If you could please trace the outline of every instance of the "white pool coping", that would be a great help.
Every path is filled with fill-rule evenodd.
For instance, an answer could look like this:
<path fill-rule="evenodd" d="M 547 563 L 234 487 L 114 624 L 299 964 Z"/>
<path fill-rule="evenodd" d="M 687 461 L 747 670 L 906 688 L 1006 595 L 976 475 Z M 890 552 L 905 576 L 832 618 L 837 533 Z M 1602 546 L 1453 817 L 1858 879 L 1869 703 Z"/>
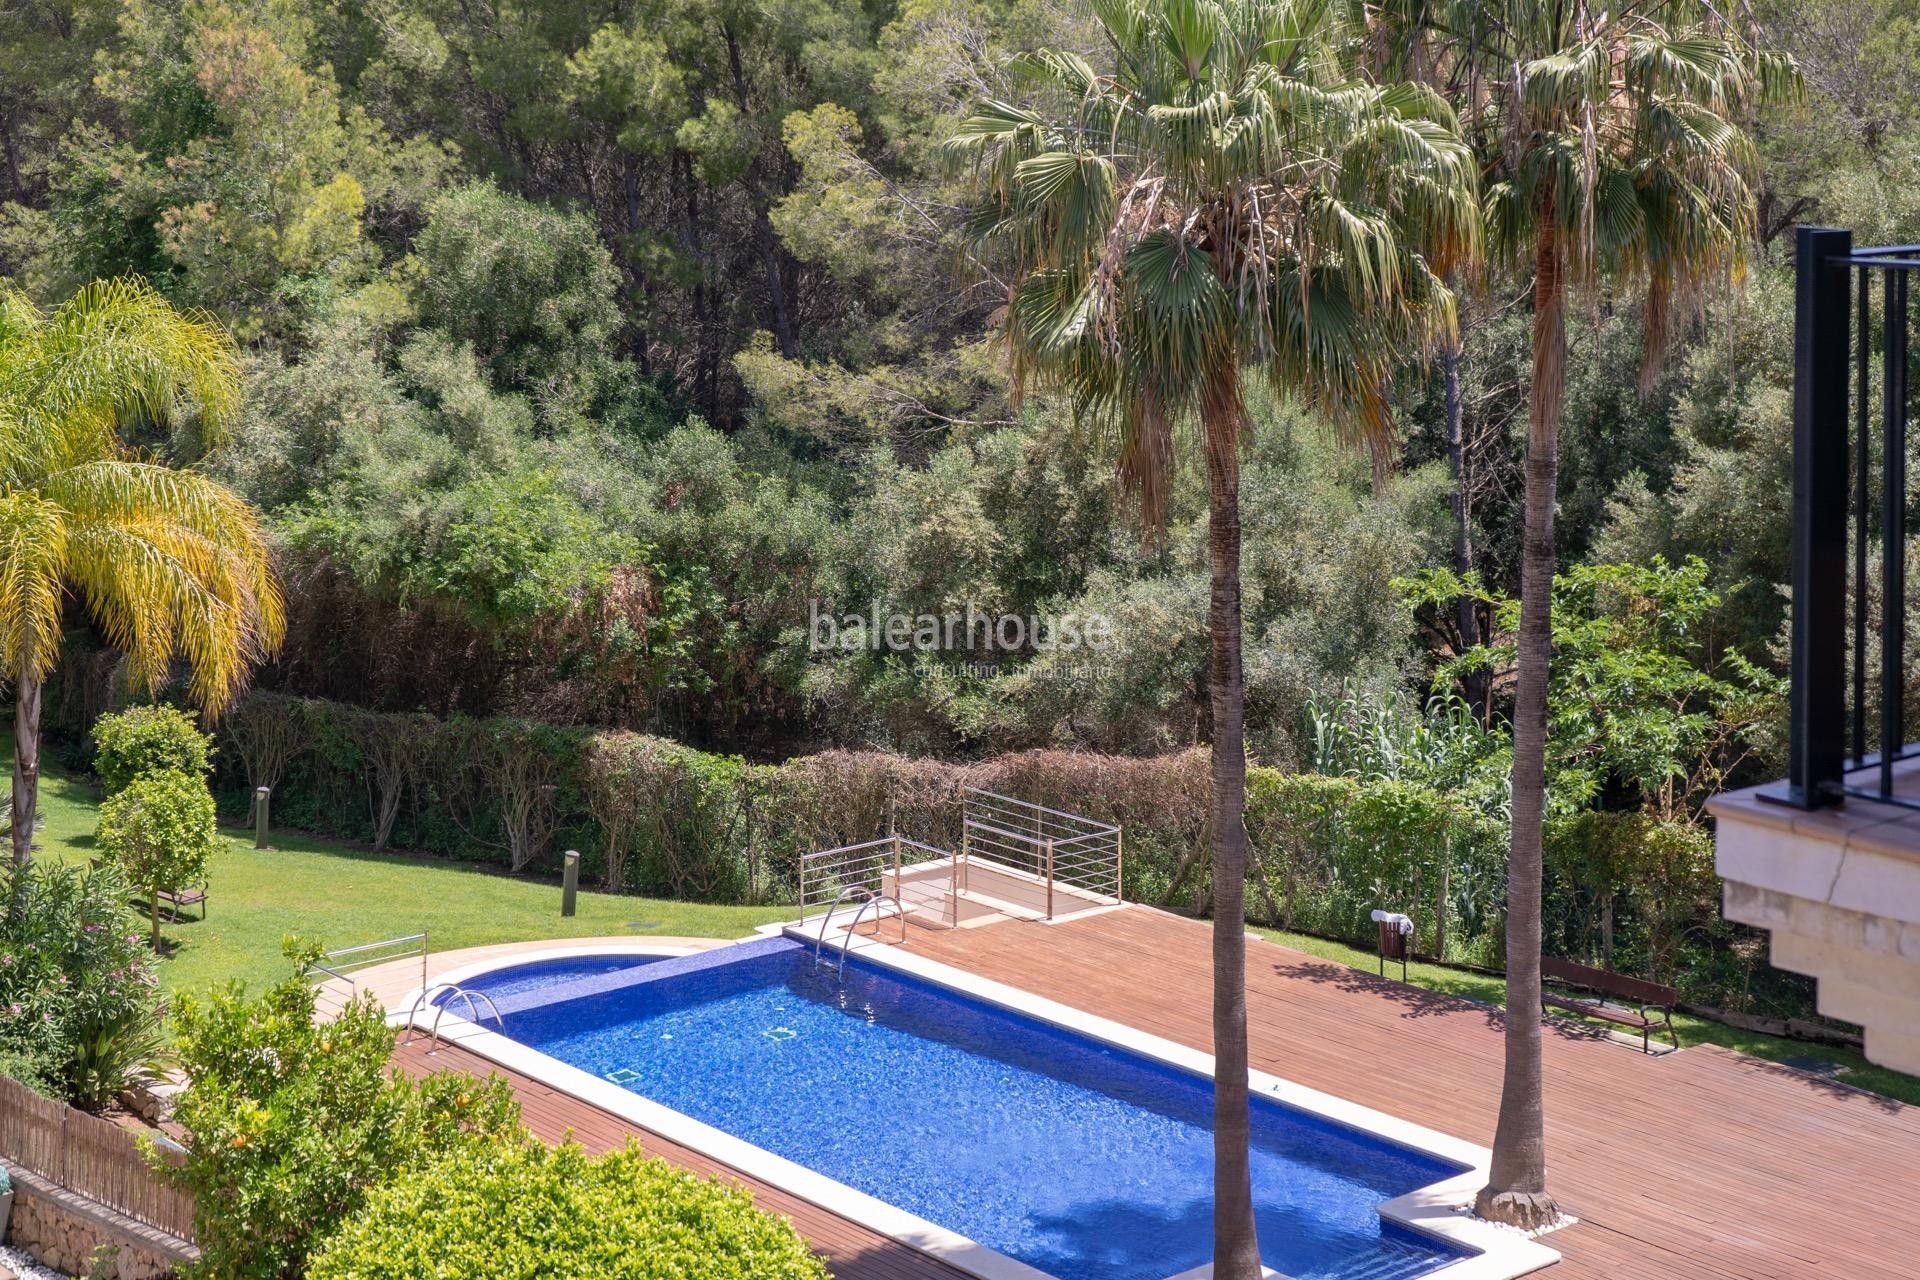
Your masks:
<path fill-rule="evenodd" d="M 441 1038 L 511 1070 L 518 1071 L 763 1182 L 986 1280 L 1056 1280 L 1052 1275 L 537 1050 L 451 1012 L 441 1024 Z M 1384 1219 L 1476 1253 L 1430 1273 L 1426 1280 L 1511 1280 L 1559 1261 L 1560 1253 L 1513 1229 L 1476 1219 L 1469 1211 L 1476 1192 L 1488 1182 L 1489 1149 L 1264 1072 L 1249 1072 L 1251 1092 L 1400 1145 L 1470 1167 L 1460 1174 L 1379 1204 Z M 1214 1074 L 1212 1055 L 915 954 L 907 947 L 862 938 L 853 950 L 861 959 L 1210 1080 Z M 691 951 L 636 941 L 632 947 L 565 947 L 465 966 L 440 976 L 435 983 L 462 981 L 484 972 L 548 960 L 611 954 L 685 955 Z M 800 925 L 766 927 L 756 937 L 783 933 L 800 941 L 813 942 Z M 1211 1280 L 1211 1263 L 1169 1280 Z M 425 1031 L 426 1010 L 414 1018 L 415 1028 Z M 404 1011 L 389 1018 L 398 1026 L 408 1021 Z M 411 1008 L 420 993 L 412 992 L 403 1004 Z"/>

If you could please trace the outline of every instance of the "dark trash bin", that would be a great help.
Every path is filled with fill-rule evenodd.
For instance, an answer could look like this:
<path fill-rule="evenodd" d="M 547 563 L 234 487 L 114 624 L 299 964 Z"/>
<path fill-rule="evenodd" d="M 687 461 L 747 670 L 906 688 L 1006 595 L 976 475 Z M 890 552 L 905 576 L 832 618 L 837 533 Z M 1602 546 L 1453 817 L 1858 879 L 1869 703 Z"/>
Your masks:
<path fill-rule="evenodd" d="M 1375 909 L 1371 914 L 1378 930 L 1379 973 L 1384 977 L 1385 965 L 1389 960 L 1398 962 L 1402 968 L 1402 979 L 1406 978 L 1406 967 L 1413 928 L 1413 921 L 1404 914 Z"/>

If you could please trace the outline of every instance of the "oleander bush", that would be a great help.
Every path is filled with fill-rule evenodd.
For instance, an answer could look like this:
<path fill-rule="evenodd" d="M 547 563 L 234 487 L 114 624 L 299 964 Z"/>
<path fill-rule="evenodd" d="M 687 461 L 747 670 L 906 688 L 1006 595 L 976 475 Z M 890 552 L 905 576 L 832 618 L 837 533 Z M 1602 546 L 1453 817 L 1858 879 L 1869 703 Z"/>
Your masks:
<path fill-rule="evenodd" d="M 0 1070 L 43 1092 L 89 1110 L 110 1103 L 121 1089 L 144 1075 L 156 1054 L 162 1007 L 151 951 L 143 945 L 136 918 L 126 909 L 127 882 L 116 868 L 87 869 L 40 860 L 23 867 L 8 862 L 0 871 L 0 1023 Z"/>
<path fill-rule="evenodd" d="M 191 717 L 176 707 L 156 704 L 135 706 L 103 716 L 93 724 L 94 768 L 108 796 L 121 791 L 142 774 L 170 771 L 203 778 L 212 771 L 215 748 L 212 739 L 198 728 Z"/>
<path fill-rule="evenodd" d="M 160 949 L 160 894 L 203 882 L 218 841 L 216 803 L 203 777 L 170 769 L 139 773 L 101 804 L 95 837 L 103 858 L 120 869 L 128 883 L 144 895 L 148 908 L 153 948 Z"/>
<path fill-rule="evenodd" d="M 595 1158 L 571 1142 L 555 1149 L 530 1140 L 468 1145 L 437 1165 L 424 1167 L 371 1193 L 362 1209 L 343 1224 L 311 1261 L 307 1280 L 441 1280 L 544 1280 L 558 1276 L 592 1276 L 599 1280 L 826 1280 L 828 1272 L 787 1220 L 755 1208 L 746 1189 L 679 1170 L 633 1146 Z"/>
<path fill-rule="evenodd" d="M 201 997 L 181 997 L 173 1022 L 179 1064 L 190 1082 L 176 1105 L 175 1118 L 186 1130 L 187 1158 L 177 1168 L 156 1159 L 162 1175 L 193 1195 L 201 1274 L 221 1280 L 296 1280 L 305 1274 L 310 1253 L 377 1188 L 474 1144 L 520 1137 L 518 1106 L 505 1082 L 444 1073 L 417 1080 L 389 1068 L 394 1033 L 371 995 L 355 1000 L 325 1024 L 315 1022 L 316 987 L 297 974 L 249 1000 L 237 984 Z"/>

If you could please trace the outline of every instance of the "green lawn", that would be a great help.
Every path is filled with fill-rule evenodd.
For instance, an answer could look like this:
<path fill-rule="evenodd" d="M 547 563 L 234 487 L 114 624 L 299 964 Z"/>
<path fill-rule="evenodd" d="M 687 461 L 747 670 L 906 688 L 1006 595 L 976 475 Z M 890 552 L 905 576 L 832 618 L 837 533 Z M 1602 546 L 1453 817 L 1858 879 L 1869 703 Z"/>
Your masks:
<path fill-rule="evenodd" d="M 791 907 L 730 907 L 581 892 L 576 917 L 561 918 L 559 886 L 432 858 L 379 854 L 285 830 L 273 833 L 273 849 L 256 851 L 250 830 L 223 829 L 224 841 L 211 870 L 209 918 L 172 924 L 162 918 L 163 936 L 171 951 L 161 973 L 170 990 L 198 990 L 236 977 L 254 989 L 286 974 L 282 937 L 293 933 L 333 948 L 426 931 L 435 951 L 492 943 L 558 937 L 624 935 L 741 937 L 760 924 L 789 917 Z M 92 855 L 98 790 L 88 782 L 52 770 L 41 779 L 40 806 L 44 823 L 36 834 L 40 857 L 81 862 Z M 12 772 L 11 731 L 0 748 L 0 770 Z"/>
<path fill-rule="evenodd" d="M 1872 1065 L 1856 1052 L 1738 1029 L 1725 1024 L 1681 1013 L 1674 1019 L 1681 1046 L 1711 1043 L 1773 1061 L 1816 1060 L 1840 1068 L 1836 1078 L 1856 1087 L 1920 1106 L 1920 1078 Z M 1413 985 L 1498 1006 L 1504 1004 L 1504 980 L 1496 976 L 1412 961 L 1407 968 L 1407 981 Z M 1375 953 L 1316 937 L 1260 928 L 1253 931 L 1287 947 L 1373 974 L 1379 970 Z M 1388 977 L 1398 977 L 1398 965 L 1387 965 Z"/>

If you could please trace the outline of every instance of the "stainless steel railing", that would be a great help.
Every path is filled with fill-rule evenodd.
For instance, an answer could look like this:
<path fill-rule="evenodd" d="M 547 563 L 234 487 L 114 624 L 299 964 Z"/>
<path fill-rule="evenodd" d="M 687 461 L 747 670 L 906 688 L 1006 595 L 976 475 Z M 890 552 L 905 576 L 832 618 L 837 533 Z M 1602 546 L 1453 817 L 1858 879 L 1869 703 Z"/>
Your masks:
<path fill-rule="evenodd" d="M 955 853 L 899 835 L 803 854 L 799 862 L 799 917 L 802 921 L 855 891 L 892 897 L 902 914 L 953 926 L 958 918 L 959 861 Z M 916 894 L 906 890 L 916 872 L 940 890 L 934 894 Z"/>
<path fill-rule="evenodd" d="M 1047 919 L 1056 915 L 1056 887 L 1064 886 L 1099 903 L 1122 901 L 1124 836 L 1119 826 L 981 789 L 968 788 L 963 795 L 962 850 L 965 861 L 981 856 L 1044 880 Z"/>

